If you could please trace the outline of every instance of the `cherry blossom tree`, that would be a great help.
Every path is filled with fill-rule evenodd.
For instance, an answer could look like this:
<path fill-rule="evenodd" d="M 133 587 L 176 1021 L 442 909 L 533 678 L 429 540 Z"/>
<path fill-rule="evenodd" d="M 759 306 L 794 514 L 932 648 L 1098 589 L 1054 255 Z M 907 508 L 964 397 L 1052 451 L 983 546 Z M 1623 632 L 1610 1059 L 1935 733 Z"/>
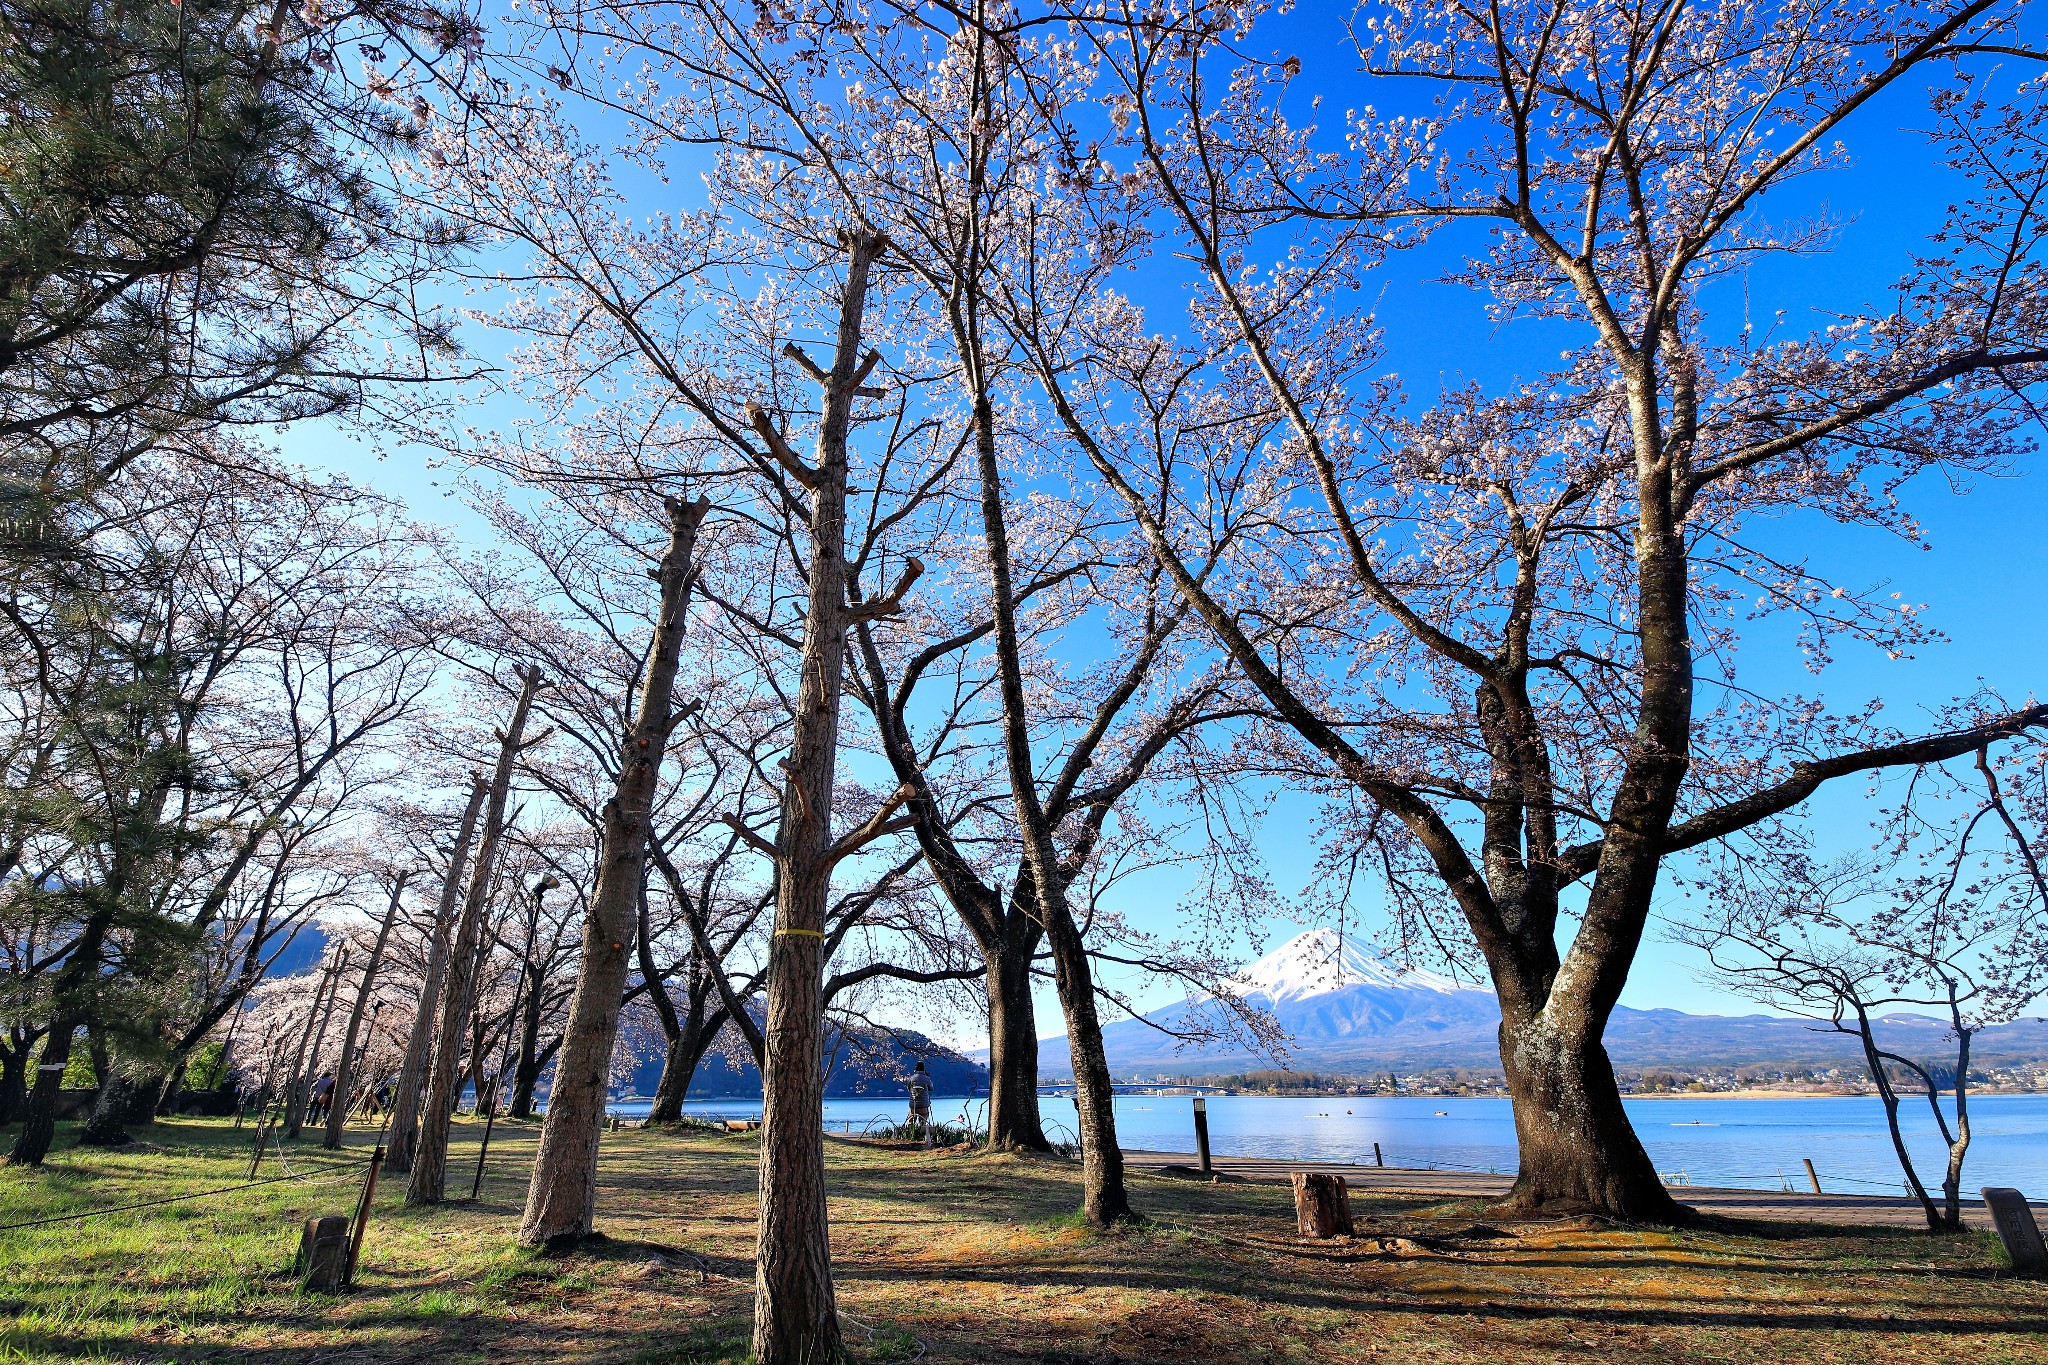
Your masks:
<path fill-rule="evenodd" d="M 922 365 L 942 368 L 926 409 L 960 429 L 959 476 L 934 489 L 930 531 L 972 570 L 950 574 L 943 608 L 929 583 L 911 610 L 925 642 L 878 652 L 862 629 L 856 689 L 879 720 L 883 751 L 908 794 L 905 808 L 941 887 L 986 954 L 995 1077 L 991 1124 L 999 1142 L 1043 1146 L 1035 1099 L 1035 1040 L 1030 997 L 1034 958 L 1048 941 L 1079 1071 L 1088 1216 L 1103 1223 L 1127 1216 L 1088 936 L 1064 897 L 1095 856 L 1113 813 L 1167 753 L 1178 763 L 1195 753 L 1194 733 L 1236 712 L 1223 668 L 1185 668 L 1173 640 L 1188 614 L 1134 544 L 1103 551 L 1098 508 L 1058 493 L 1060 471 L 1037 458 L 1045 434 L 1016 392 L 1026 379 L 985 300 L 993 274 L 1029 268 L 1015 223 L 1031 221 L 1040 165 L 1058 129 L 1033 107 L 1047 93 L 1018 79 L 1027 59 L 1057 73 L 1073 69 L 1071 50 L 992 33 L 987 22 L 933 8 L 890 6 L 869 15 L 764 15 L 751 25 L 714 6 L 654 7 L 608 3 L 557 14 L 550 22 L 576 36 L 603 40 L 617 67 L 587 58 L 559 78 L 581 89 L 642 90 L 639 57 L 689 82 L 690 97 L 634 93 L 623 108 L 653 139 L 712 140 L 737 127 L 750 130 L 715 166 L 714 202 L 743 211 L 775 241 L 810 242 L 847 219 L 881 225 L 890 243 L 882 264 L 903 276 L 916 300 L 890 319 Z M 985 664 L 1003 762 L 975 779 L 996 781 L 996 791 L 936 793 L 904 713 L 918 676 L 972 649 Z M 1083 680 L 1063 673 L 1044 648 L 1057 630 L 1087 621 L 1116 642 Z M 992 799 L 1009 808 L 1017 839 L 969 856 L 946 821 L 994 813 Z M 1202 953 L 1154 953 L 1136 960 L 1194 971 Z M 1129 611 L 1089 612 L 1112 601 L 1111 577 Z M 935 735 L 954 734 L 954 723 L 935 719 Z M 1108 938 L 1114 918 L 1093 921 Z"/>
<path fill-rule="evenodd" d="M 1732 986 L 1761 1003 L 1813 1018 L 1857 1041 L 1879 1098 L 1907 1187 L 1923 1207 L 1930 1232 L 1961 1229 L 1962 1170 L 1972 1139 L 1969 1106 L 1973 1037 L 1984 1028 L 2013 1021 L 2048 989 L 2048 878 L 2044 878 L 2042 753 L 2035 743 L 2010 747 L 1996 760 L 1988 746 L 1976 755 L 1977 792 L 1914 790 L 1880 827 L 1878 851 L 1823 866 L 1797 847 L 1774 849 L 1771 859 L 1724 857 L 1708 881 L 1709 907 L 1678 925 L 1674 936 L 1700 950 Z M 1901 1085 L 1921 1093 L 1946 1150 L 1937 1203 L 1915 1165 L 1901 1127 Z M 1934 1011 L 1947 1025 L 1954 1052 L 1947 1064 L 1898 1052 L 1884 1010 Z"/>
<path fill-rule="evenodd" d="M 1077 442 L 1139 522 L 1161 568 L 1279 719 L 1275 758 L 1338 803 L 1338 831 L 1379 866 L 1414 939 L 1469 944 L 1494 980 L 1522 1156 L 1510 1205 L 1669 1220 L 1682 1217 L 1629 1125 L 1600 1036 L 1638 955 L 1661 871 L 1670 859 L 1777 819 L 1836 777 L 1958 760 L 2048 722 L 2048 708 L 1983 695 L 1923 733 L 1797 695 L 1771 700 L 1738 682 L 1733 651 L 1757 617 L 1789 619 L 1807 663 L 1855 643 L 1901 655 L 1929 637 L 1910 599 L 1829 579 L 1812 557 L 1776 551 L 1763 527 L 1793 517 L 1916 535 L 1901 494 L 1914 475 L 1992 472 L 2027 448 L 2028 397 L 2046 359 L 2038 280 L 2043 106 L 2033 85 L 1965 74 L 2013 52 L 2017 8 L 1987 2 L 1938 7 L 1635 9 L 1534 4 L 1483 9 L 1392 3 L 1354 30 L 1366 81 L 1399 115 L 1357 107 L 1326 135 L 1298 59 L 1255 55 L 1261 7 L 1205 4 L 1172 13 L 1120 3 L 1071 15 L 1077 37 L 1102 59 L 1104 119 L 1075 121 L 1058 163 L 1072 207 L 1041 229 L 1040 264 L 1009 308 Z M 1884 92 L 1929 88 L 1939 128 L 1931 152 L 1968 190 L 1895 285 L 1841 305 L 1817 331 L 1737 327 L 1710 286 L 1761 259 L 1824 248 L 1832 223 L 1766 219 L 1761 196 L 1834 167 L 1842 138 Z M 1500 327 L 1567 344 L 1556 367 L 1502 386 L 1456 385 L 1411 404 L 1390 371 L 1402 338 L 1377 331 L 1361 293 L 1422 239 L 1462 256 L 1451 276 Z M 1094 414 L 1129 415 L 1160 398 L 1160 369 L 1206 360 L 1204 395 L 1184 397 L 1183 432 L 1205 406 L 1236 438 L 1206 460 L 1104 437 Z M 1110 222 L 1154 260 L 1169 252 L 1189 265 L 1185 340 L 1165 339 L 1113 273 L 1132 253 L 1103 251 Z M 1752 277 L 1748 307 L 1768 314 L 1768 285 Z M 1202 558 L 1223 533 L 1232 537 L 1221 566 Z"/>
<path fill-rule="evenodd" d="M 486 947 L 483 934 L 510 815 L 507 809 L 523 751 L 546 741 L 546 731 L 529 737 L 526 730 L 536 694 L 545 680 L 538 665 L 529 663 L 515 671 L 518 687 L 503 727 L 493 731 L 498 753 L 488 780 L 480 772 L 472 780 L 472 803 L 465 811 L 465 828 L 482 792 L 480 819 L 475 827 L 476 850 L 467 868 L 451 859 L 448 877 L 464 886 L 450 929 L 444 981 L 423 1074 L 424 1091 L 419 1103 L 419 1132 L 406 1193 L 408 1206 L 438 1203 L 444 1198 L 450 1121 L 460 1090 L 460 1065 Z"/>
<path fill-rule="evenodd" d="M 450 212 L 533 260 L 502 319 L 527 337 L 519 391 L 592 459 L 554 465 L 593 496 L 687 477 L 735 515 L 741 587 L 719 592 L 724 566 L 707 562 L 703 594 L 727 613 L 760 589 L 769 609 L 740 618 L 767 643 L 790 650 L 773 668 L 789 726 L 773 840 L 730 813 L 736 834 L 773 858 L 777 908 L 768 979 L 758 1343 L 763 1359 L 796 1359 L 836 1351 L 823 1192 L 821 1093 L 826 922 L 834 867 L 892 833 L 900 795 L 881 795 L 847 830 L 834 829 L 845 633 L 852 622 L 894 613 L 922 568 L 894 532 L 950 465 L 945 444 L 904 395 L 917 383 L 884 386 L 866 310 L 884 237 L 856 219 L 812 240 L 777 238 L 765 246 L 728 228 L 718 211 L 642 224 L 626 221 L 619 196 L 553 109 L 537 98 L 523 118 L 502 121 L 440 151 Z M 539 1170 L 522 1236 L 540 1242 L 589 1232 L 587 1200 L 552 1206 L 550 1190 L 588 1186 L 587 1161 Z M 538 463 L 528 449 L 487 444 L 470 456 L 529 478 Z M 595 412 L 587 401 L 595 374 L 615 389 Z M 850 434 L 874 430 L 875 450 L 855 460 Z M 793 338 L 813 329 L 826 335 L 820 359 Z M 857 504 L 848 472 L 862 469 Z M 808 431 L 813 458 L 797 452 Z"/>

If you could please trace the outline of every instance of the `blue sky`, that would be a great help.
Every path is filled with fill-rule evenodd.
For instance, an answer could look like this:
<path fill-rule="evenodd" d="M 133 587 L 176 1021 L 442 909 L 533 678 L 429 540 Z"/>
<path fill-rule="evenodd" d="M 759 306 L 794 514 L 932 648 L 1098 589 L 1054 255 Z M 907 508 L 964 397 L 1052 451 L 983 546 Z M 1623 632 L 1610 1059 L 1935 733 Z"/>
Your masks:
<path fill-rule="evenodd" d="M 1823 693 L 1840 708 L 1883 696 L 1891 722 L 1913 730 L 1917 714 L 1988 681 L 2019 701 L 2042 676 L 2048 543 L 2038 532 L 2048 511 L 2048 486 L 2030 467 L 2009 478 L 1983 480 L 1960 497 L 1927 480 L 1908 497 L 1929 532 L 1924 553 L 1873 533 L 1844 531 L 1812 518 L 1784 523 L 1767 533 L 1811 553 L 1836 576 L 1851 582 L 1885 581 L 1931 608 L 1927 617 L 1951 638 L 1904 661 L 1850 650 L 1824 678 Z M 1714 310 L 1768 316 L 1782 307 L 1793 325 L 1835 304 L 1850 306 L 1880 297 L 1954 197 L 1953 185 L 1914 126 L 1926 122 L 1926 103 L 1918 91 L 1902 91 L 1873 106 L 1845 134 L 1854 164 L 1773 197 L 1773 214 L 1829 211 L 1849 220 L 1835 249 L 1824 256 L 1767 262 L 1743 282 L 1723 284 L 1707 301 Z M 1468 377 L 1497 386 L 1556 357 L 1554 346 L 1535 356 L 1520 330 L 1503 335 L 1485 316 L 1478 299 L 1458 287 L 1430 283 L 1412 258 L 1390 274 L 1377 313 L 1389 339 L 1387 363 L 1417 396 Z M 428 469 L 419 451 L 376 450 L 326 429 L 302 429 L 284 438 L 285 453 L 306 463 L 334 468 L 406 501 L 420 518 L 450 525 L 461 536 L 479 537 L 482 525 L 446 493 L 450 475 Z M 1622 1001 L 1637 1008 L 1668 1006 L 1699 1012 L 1749 1012 L 1754 1009 L 1703 978 L 1696 958 L 1652 937 Z M 1327 14 L 1309 5 L 1274 29 L 1276 52 L 1291 44 L 1307 63 L 1297 89 L 1328 89 L 1327 110 L 1342 110 L 1358 80 Z M 1310 877 L 1314 802 L 1285 794 L 1264 826 L 1262 847 L 1276 891 L 1291 898 Z M 1848 781 L 1809 804 L 1810 817 L 1825 853 L 1868 845 L 1864 784 Z M 1765 691 L 1814 686 L 1789 649 L 1760 633 L 1745 652 L 1747 681 Z M 1159 884 L 1132 889 L 1129 909 L 1138 922 L 1171 933 L 1172 888 Z M 1453 227 L 1429 250 L 1443 262 L 1475 237 Z M 1276 916 L 1264 947 L 1302 927 Z M 1146 1006 L 1163 1004 L 1176 992 L 1154 988 L 1139 993 Z M 1059 1018 L 1049 999 L 1041 1005 L 1041 1024 L 1049 1031 Z"/>

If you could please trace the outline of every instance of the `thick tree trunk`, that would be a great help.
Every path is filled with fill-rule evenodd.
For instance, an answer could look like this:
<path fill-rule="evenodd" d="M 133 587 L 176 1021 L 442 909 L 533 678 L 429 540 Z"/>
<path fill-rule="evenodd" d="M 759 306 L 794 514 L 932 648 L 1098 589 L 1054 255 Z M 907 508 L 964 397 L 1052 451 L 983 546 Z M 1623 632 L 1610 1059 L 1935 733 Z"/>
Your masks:
<path fill-rule="evenodd" d="M 675 1074 L 683 1063 L 683 1053 L 702 1026 L 703 993 L 693 989 L 687 1025 L 679 1014 L 669 994 L 666 980 L 654 956 L 651 928 L 646 910 L 646 884 L 643 876 L 638 927 L 638 952 L 642 977 L 648 988 L 648 996 L 663 1030 L 665 1043 L 663 1069 L 657 1083 L 647 1119 L 648 1123 L 672 1123 L 680 1118 L 682 1098 L 690 1076 Z M 685 961 L 695 962 L 694 954 Z"/>
<path fill-rule="evenodd" d="M 722 1008 L 705 1018 L 705 1001 L 700 997 L 684 1017 L 682 1026 L 665 1051 L 663 1067 L 653 1098 L 648 1121 L 652 1123 L 673 1123 L 681 1118 L 691 1082 L 705 1054 L 729 1017 Z"/>
<path fill-rule="evenodd" d="M 507 1111 L 510 1117 L 524 1119 L 532 1117 L 538 1081 L 553 1051 L 552 1047 L 544 1056 L 539 1041 L 541 1017 L 544 1005 L 541 967 L 531 963 L 526 969 L 525 993 L 521 1004 L 520 1036 L 514 1067 L 514 1081 Z"/>
<path fill-rule="evenodd" d="M 1032 758 L 1029 706 L 1022 675 L 1022 649 L 1018 631 L 992 400 L 986 375 L 977 375 L 974 410 L 981 511 L 990 566 L 998 671 L 1002 698 L 1005 761 L 1023 854 L 1022 882 L 1028 877 L 1030 904 L 1052 947 L 1059 993 L 1067 1025 L 1083 1151 L 1084 1217 L 1097 1226 L 1134 1219 L 1123 1177 L 1123 1163 L 1115 1132 L 1112 1086 L 1101 1035 L 1091 971 L 1081 933 L 1071 915 L 1064 892 L 1079 865 L 1063 865 L 1054 837 L 1055 825 L 1039 795 L 1037 770 Z M 963 343 L 962 355 L 977 353 Z"/>
<path fill-rule="evenodd" d="M 1512 1100 L 1520 1153 L 1519 1175 L 1504 1204 L 1515 1211 L 1534 1214 L 1594 1213 L 1641 1222 L 1675 1223 L 1687 1220 L 1691 1212 L 1671 1198 L 1627 1118 L 1609 1059 L 1598 1036 L 1564 1036 L 1539 1014 L 1518 1026 L 1503 1022 L 1499 1036 L 1505 1073 Z"/>
<path fill-rule="evenodd" d="M 128 1145 L 134 1141 L 125 1126 L 138 1092 L 135 1082 L 125 1076 L 114 1074 L 102 1079 L 94 1105 L 79 1138 L 80 1145 L 98 1147 L 116 1147 Z"/>
<path fill-rule="evenodd" d="M 761 1140 L 755 1355 L 766 1365 L 814 1365 L 839 1359 L 841 1350 L 831 1266 L 822 1136 L 823 1046 L 822 940 L 797 922 L 776 930 L 765 1028 L 768 1064 L 764 1078 L 764 1116 Z M 799 875 L 786 877 L 778 920 L 823 919 L 830 869 L 807 868 Z"/>
<path fill-rule="evenodd" d="M 1048 937 L 1054 957 L 1058 989 L 1066 1021 L 1076 1089 L 1076 1103 L 1083 1157 L 1083 1215 L 1091 1225 L 1104 1226 L 1135 1219 L 1124 1182 L 1124 1164 L 1115 1131 L 1112 1081 L 1102 1037 L 1090 967 L 1080 931 L 1073 922 L 1062 894 L 1041 898 L 1056 905 L 1048 910 Z"/>
<path fill-rule="evenodd" d="M 1661 429 L 1651 360 L 1630 376 L 1630 414 L 1637 459 L 1637 522 L 1634 538 L 1641 651 L 1640 688 L 1633 732 L 1578 931 L 1542 1002 L 1503 998 L 1502 1059 L 1515 1109 L 1521 1168 L 1507 1204 L 1522 1211 L 1584 1211 L 1636 1221 L 1685 1222 L 1691 1215 L 1665 1188 L 1626 1115 L 1601 1035 L 1641 942 L 1662 860 L 1662 848 L 1688 764 L 1693 693 L 1693 661 L 1688 634 L 1686 549 L 1672 510 L 1671 462 Z M 1518 801 L 1539 804 L 1550 800 L 1548 765 L 1519 761 L 1512 787 Z M 1510 693 L 1514 729 L 1531 753 L 1542 747 L 1520 693 Z M 1489 869 L 1504 861 L 1489 853 Z"/>
<path fill-rule="evenodd" d="M 154 1125 L 157 1115 L 157 1097 L 162 1093 L 173 1089 L 172 1079 L 159 1071 L 151 1071 L 129 1078 L 126 1095 L 123 1100 L 122 1122 L 145 1126 Z"/>
<path fill-rule="evenodd" d="M 1692 694 L 1692 658 L 1687 631 L 1685 546 L 1672 521 L 1668 464 L 1658 454 L 1655 406 L 1631 390 L 1638 454 L 1638 523 L 1635 536 L 1642 649 L 1640 696 L 1627 761 L 1613 799 L 1580 926 L 1562 960 L 1557 962 L 1549 927 L 1556 923 L 1556 890 L 1544 881 L 1535 902 L 1543 907 L 1541 941 L 1523 940 L 1509 952 L 1499 917 L 1476 925 L 1495 944 L 1488 954 L 1504 1015 L 1499 1035 L 1520 1145 L 1520 1172 L 1506 1206 L 1524 1212 L 1587 1212 L 1641 1222 L 1678 1223 L 1692 1216 L 1665 1188 L 1626 1114 L 1601 1036 L 1641 943 L 1661 865 L 1663 846 L 1688 764 Z M 1537 806 L 1551 798 L 1548 762 L 1523 758 L 1543 748 L 1525 697 L 1518 689 L 1495 690 L 1508 748 L 1495 741 L 1497 767 L 1518 774 L 1501 786 L 1517 805 Z M 1528 907 L 1533 874 L 1502 827 L 1486 857 L 1491 894 Z M 1548 823 L 1538 848 L 1551 842 Z"/>
<path fill-rule="evenodd" d="M 374 943 L 351 1009 L 334 1075 L 335 1086 L 322 1144 L 325 1149 L 340 1150 L 352 1091 L 359 1034 L 389 937 L 399 915 L 401 896 L 412 873 L 405 871 L 398 874 L 391 890 L 387 912 Z"/>
<path fill-rule="evenodd" d="M 118 1107 L 108 1122 L 122 1129 L 122 1142 L 110 1145 L 124 1145 L 133 1138 L 125 1132 L 125 1125 L 151 1126 L 156 1122 L 159 1095 L 172 1091 L 174 1075 L 159 1069 L 148 1069 L 125 1075 L 119 1092 Z M 94 1114 L 98 1112 L 99 1104 L 96 1096 Z M 82 1132 L 81 1143 L 87 1141 Z"/>
<path fill-rule="evenodd" d="M 521 1243 L 534 1246 L 587 1236 L 593 1231 L 599 1137 L 624 990 L 639 939 L 638 907 L 646 875 L 648 822 L 658 788 L 665 745 L 676 718 L 673 693 L 686 624 L 696 536 L 711 503 L 701 497 L 691 504 L 669 499 L 670 536 L 659 570 L 660 603 L 636 717 L 623 742 L 614 793 L 603 810 L 601 861 L 586 920 L 576 986 L 572 996 L 520 1232 Z"/>
<path fill-rule="evenodd" d="M 28 1059 L 32 1052 L 32 1040 L 25 1037 L 13 1045 L 0 1048 L 0 1126 L 5 1126 L 15 1121 L 26 1109 L 28 1088 L 26 1080 Z"/>
<path fill-rule="evenodd" d="M 849 626 L 845 562 L 846 434 L 855 392 L 874 360 L 859 357 L 864 306 L 871 267 L 887 245 L 883 235 L 860 228 L 845 235 L 850 254 L 832 368 L 825 379 L 816 468 L 804 473 L 812 494 L 808 596 L 799 685 L 775 850 L 779 879 L 766 1012 L 754 1351 L 761 1365 L 813 1365 L 840 1359 L 842 1346 L 831 1267 L 822 1135 L 824 934 L 835 855 L 831 825 L 844 667 Z M 757 432 L 768 426 L 765 413 L 756 415 Z"/>
<path fill-rule="evenodd" d="M 1038 1092 L 1038 1042 L 1030 969 L 1036 934 L 1011 933 L 995 951 L 988 954 L 985 984 L 989 1014 L 989 1145 L 995 1149 L 1051 1151 L 1051 1145 L 1044 1134 Z"/>
<path fill-rule="evenodd" d="M 700 1052 L 697 1043 L 702 1031 L 701 1020 L 693 1017 L 684 1021 L 679 1029 L 666 1039 L 662 1069 L 651 1100 L 647 1124 L 676 1123 L 680 1118 L 690 1079 L 695 1067 L 693 1052 Z"/>
<path fill-rule="evenodd" d="M 1963 1166 L 1972 1138 L 1968 1106 L 1969 1071 L 1973 1032 L 1959 1018 L 1955 1021 L 1957 1038 L 1957 1059 L 1954 1083 L 1955 1130 L 1949 1135 L 1948 1156 L 1942 1185 L 1944 1197 L 1941 1231 L 1961 1231 L 1960 1196 Z M 1938 1122 L 1940 1117 L 1938 1092 L 1929 1095 Z"/>
<path fill-rule="evenodd" d="M 450 950 L 447 976 L 427 1077 L 419 1137 L 405 1199 L 408 1206 L 440 1202 L 443 1198 L 448 1141 L 465 1032 L 473 1005 L 473 995 L 480 958 L 479 946 L 516 759 L 522 747 L 522 736 L 541 677 L 537 666 L 528 666 L 521 674 L 521 689 L 510 720 L 502 736 L 500 753 L 490 786 L 476 859 Z"/>
<path fill-rule="evenodd" d="M 513 1093 L 507 1112 L 512 1117 L 527 1119 L 533 1118 L 536 1104 L 538 1081 L 547 1074 L 561 1042 L 559 1034 L 555 1039 L 537 1047 L 532 1056 L 515 1066 Z"/>
<path fill-rule="evenodd" d="M 410 1173 L 417 1148 L 421 1103 L 440 997 L 444 988 L 456 907 L 479 814 L 490 789 L 480 774 L 473 778 L 471 792 L 453 844 L 431 933 L 425 975 L 399 1076 L 394 1088 L 385 1167 L 394 1173 Z"/>
<path fill-rule="evenodd" d="M 7 1157 L 6 1165 L 37 1166 L 45 1158 L 54 1139 L 56 1109 L 75 1034 L 82 1021 L 74 1013 L 55 1018 L 40 1055 L 34 1080 L 29 1089 L 21 1131 Z"/>

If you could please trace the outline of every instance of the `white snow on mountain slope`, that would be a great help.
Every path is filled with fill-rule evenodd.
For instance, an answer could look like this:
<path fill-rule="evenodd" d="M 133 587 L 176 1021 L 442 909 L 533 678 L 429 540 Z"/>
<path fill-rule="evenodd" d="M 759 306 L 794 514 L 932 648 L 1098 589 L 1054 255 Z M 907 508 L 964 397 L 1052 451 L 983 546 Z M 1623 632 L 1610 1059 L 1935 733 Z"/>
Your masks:
<path fill-rule="evenodd" d="M 1421 969 L 1400 969 L 1373 956 L 1356 941 L 1325 927 L 1298 934 L 1232 978 L 1233 984 L 1245 994 L 1271 1006 L 1284 1006 L 1359 985 L 1382 989 L 1458 994 L 1476 991 L 1492 996 L 1486 988 L 1460 983 L 1444 975 Z"/>

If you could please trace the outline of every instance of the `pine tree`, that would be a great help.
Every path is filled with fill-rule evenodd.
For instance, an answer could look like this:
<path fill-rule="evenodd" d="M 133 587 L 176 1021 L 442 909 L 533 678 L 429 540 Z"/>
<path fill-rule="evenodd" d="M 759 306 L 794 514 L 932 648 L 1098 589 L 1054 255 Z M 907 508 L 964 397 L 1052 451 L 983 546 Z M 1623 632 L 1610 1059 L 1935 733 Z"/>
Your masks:
<path fill-rule="evenodd" d="M 395 321 L 423 356 L 446 345 L 407 310 L 403 287 L 445 242 L 403 230 L 374 174 L 382 154 L 416 136 L 425 104 L 400 110 L 386 81 L 358 91 L 333 77 L 338 30 L 320 27 L 318 8 L 219 0 L 131 6 L 99 0 L 23 0 L 0 9 L 0 402 L 0 460 L 14 488 L 80 489 L 166 443 L 226 424 L 278 421 L 348 409 L 374 376 L 355 356 L 364 328 Z M 364 36 L 381 31 L 370 5 L 353 22 Z"/>

